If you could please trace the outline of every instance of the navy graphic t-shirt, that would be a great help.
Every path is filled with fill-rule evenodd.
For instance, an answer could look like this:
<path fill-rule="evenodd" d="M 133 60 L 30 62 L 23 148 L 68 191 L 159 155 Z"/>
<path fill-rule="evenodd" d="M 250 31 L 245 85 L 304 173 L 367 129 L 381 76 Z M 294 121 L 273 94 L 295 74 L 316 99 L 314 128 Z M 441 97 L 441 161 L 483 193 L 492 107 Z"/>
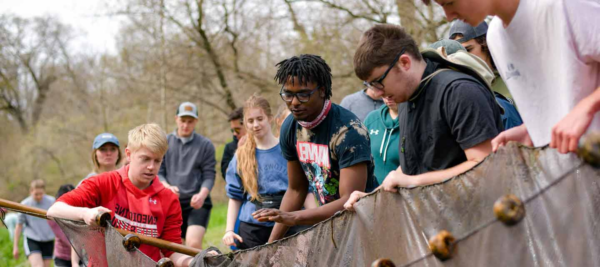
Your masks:
<path fill-rule="evenodd" d="M 310 187 L 321 205 L 327 204 L 340 198 L 339 190 L 340 170 L 363 162 L 367 163 L 368 173 L 366 192 L 370 192 L 378 186 L 373 174 L 373 163 L 370 148 L 370 142 L 367 130 L 356 116 L 349 111 L 333 103 L 326 118 L 317 126 L 310 130 L 300 126 L 292 115 L 283 122 L 281 129 L 280 142 L 283 157 L 289 161 L 299 161 L 309 182 Z"/>

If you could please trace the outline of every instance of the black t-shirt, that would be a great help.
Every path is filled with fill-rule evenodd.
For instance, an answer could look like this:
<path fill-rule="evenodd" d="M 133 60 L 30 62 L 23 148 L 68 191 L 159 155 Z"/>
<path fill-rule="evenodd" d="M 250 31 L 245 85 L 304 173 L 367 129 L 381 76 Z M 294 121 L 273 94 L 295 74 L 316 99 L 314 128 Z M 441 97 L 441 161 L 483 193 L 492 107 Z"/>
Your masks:
<path fill-rule="evenodd" d="M 233 158 L 234 155 L 237 149 L 238 144 L 238 140 L 234 137 L 233 141 L 229 143 L 227 143 L 224 149 L 223 155 L 221 163 L 221 173 L 224 180 L 226 175 L 226 174 L 229 164 Z"/>
<path fill-rule="evenodd" d="M 498 135 L 503 129 L 500 110 L 491 91 L 471 76 L 451 70 L 441 72 L 432 78 L 429 83 L 422 83 L 411 100 L 399 105 L 399 117 L 401 138 L 399 146 L 400 152 L 400 161 L 403 173 L 410 175 L 415 175 L 433 171 L 446 169 L 457 165 L 467 160 L 464 151 Z M 438 63 L 426 59 L 427 65 L 423 78 L 429 75 L 440 67 Z"/>
<path fill-rule="evenodd" d="M 377 186 L 373 173 L 373 163 L 370 151 L 370 142 L 367 129 L 353 113 L 333 103 L 326 118 L 317 126 L 311 130 L 301 127 L 293 117 L 289 116 L 281 126 L 280 144 L 284 158 L 289 161 L 299 161 L 313 191 L 321 205 L 334 201 L 340 198 L 339 190 L 340 170 L 363 162 L 367 163 L 368 170 L 367 187 L 367 193 Z"/>

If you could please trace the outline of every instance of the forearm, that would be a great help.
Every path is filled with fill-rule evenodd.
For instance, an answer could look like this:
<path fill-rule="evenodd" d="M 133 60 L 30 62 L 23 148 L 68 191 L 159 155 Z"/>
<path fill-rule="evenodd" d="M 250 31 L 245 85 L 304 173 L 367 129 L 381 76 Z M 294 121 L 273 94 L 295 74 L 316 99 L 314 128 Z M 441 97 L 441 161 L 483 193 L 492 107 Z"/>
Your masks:
<path fill-rule="evenodd" d="M 207 176 L 202 176 L 205 177 L 201 185 L 201 190 L 206 188 L 210 193 L 210 189 L 211 191 L 213 187 L 215 182 L 215 172 L 213 171 Z"/>
<path fill-rule="evenodd" d="M 71 206 L 63 202 L 58 201 L 53 204 L 47 212 L 47 217 L 68 219 L 72 220 L 81 221 L 83 220 L 83 215 L 89 208 L 75 207 Z"/>
<path fill-rule="evenodd" d="M 210 189 L 205 187 L 201 187 L 200 191 L 199 192 L 200 197 L 202 197 L 203 199 L 207 199 L 206 198 L 209 194 L 210 193 Z"/>
<path fill-rule="evenodd" d="M 216 163 L 215 152 L 214 147 L 212 143 L 208 143 L 206 149 L 206 153 L 203 160 L 200 164 L 201 168 L 201 176 L 203 180 L 201 186 L 206 188 L 210 191 L 213 187 L 215 182 L 216 172 Z"/>
<path fill-rule="evenodd" d="M 442 182 L 448 179 L 463 173 L 467 171 L 476 165 L 481 161 L 479 160 L 468 160 L 464 162 L 448 169 L 429 172 L 414 176 L 415 180 L 415 186 L 420 186 L 429 185 Z"/>
<path fill-rule="evenodd" d="M 580 101 L 578 105 L 586 105 L 589 114 L 592 115 L 599 111 L 600 111 L 600 87 L 599 87 L 591 94 L 582 100 Z"/>
<path fill-rule="evenodd" d="M 296 225 L 312 225 L 318 223 L 327 219 L 334 215 L 337 212 L 344 209 L 343 206 L 348 199 L 350 195 L 342 197 L 339 199 L 319 207 L 315 209 L 309 209 L 301 210 L 294 212 L 295 217 Z"/>
<path fill-rule="evenodd" d="M 233 231 L 235 227 L 235 225 L 239 212 L 239 210 L 242 204 L 242 201 L 233 199 L 230 199 L 228 205 L 227 215 L 226 232 L 229 231 Z"/>
<path fill-rule="evenodd" d="M 170 258 L 176 267 L 188 267 L 191 262 L 193 259 L 193 257 L 179 253 L 174 253 L 168 258 Z"/>
<path fill-rule="evenodd" d="M 299 190 L 290 188 L 289 187 L 285 194 L 281 205 L 279 210 L 287 212 L 297 211 L 301 209 L 307 194 L 307 189 L 303 190 Z M 270 235 L 269 242 L 272 242 L 279 239 L 283 238 L 289 227 L 280 223 L 276 223 Z"/>
<path fill-rule="evenodd" d="M 23 224 L 17 224 L 15 228 L 14 234 L 13 245 L 14 248 L 18 248 L 18 245 L 19 241 L 23 226 Z"/>
<path fill-rule="evenodd" d="M 74 249 L 75 248 L 71 248 L 71 263 L 73 267 L 78 267 L 80 259 L 78 255 Z"/>

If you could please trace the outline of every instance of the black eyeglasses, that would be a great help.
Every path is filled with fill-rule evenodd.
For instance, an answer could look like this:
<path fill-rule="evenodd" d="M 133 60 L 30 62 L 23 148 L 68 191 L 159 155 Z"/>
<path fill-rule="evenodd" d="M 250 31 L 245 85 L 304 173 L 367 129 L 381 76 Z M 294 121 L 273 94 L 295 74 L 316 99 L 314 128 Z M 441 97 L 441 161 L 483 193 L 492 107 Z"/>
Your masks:
<path fill-rule="evenodd" d="M 383 90 L 384 88 L 383 81 L 386 77 L 390 71 L 396 64 L 398 61 L 400 56 L 405 52 L 405 48 L 403 48 L 397 55 L 394 60 L 389 66 L 388 68 L 383 75 L 379 78 L 372 82 L 370 82 L 364 81 L 363 84 L 367 87 L 372 89 Z"/>
<path fill-rule="evenodd" d="M 287 102 L 289 103 L 293 101 L 294 97 L 296 97 L 300 103 L 305 103 L 309 101 L 312 94 L 314 94 L 320 87 L 318 84 L 317 87 L 309 92 L 301 92 L 295 93 L 287 92 L 283 91 L 283 85 L 280 91 L 280 95 L 283 101 Z M 305 90 L 310 90 L 308 89 L 307 89 Z"/>

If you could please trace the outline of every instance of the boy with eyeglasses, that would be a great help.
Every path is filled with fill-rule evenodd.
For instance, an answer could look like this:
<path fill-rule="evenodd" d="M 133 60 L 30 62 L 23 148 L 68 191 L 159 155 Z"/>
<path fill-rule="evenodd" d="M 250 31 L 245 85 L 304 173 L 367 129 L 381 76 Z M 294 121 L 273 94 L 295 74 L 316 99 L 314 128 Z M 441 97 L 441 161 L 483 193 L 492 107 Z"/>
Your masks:
<path fill-rule="evenodd" d="M 343 209 L 343 205 L 353 191 L 370 191 L 377 186 L 373 173 L 373 166 L 367 129 L 353 113 L 331 102 L 331 69 L 320 56 L 304 54 L 286 59 L 277 64 L 278 70 L 275 78 L 282 86 L 280 94 L 292 114 L 284 122 L 281 128 L 280 143 L 282 152 L 288 163 L 288 188 L 279 209 L 261 209 L 252 214 L 258 221 L 272 221 L 276 222 L 268 242 L 282 238 L 290 226 L 315 224 L 328 218 Z M 310 185 L 319 203 L 319 207 L 315 209 L 301 210 Z"/>
<path fill-rule="evenodd" d="M 491 91 L 481 81 L 470 75 L 452 70 L 433 58 L 423 57 L 416 43 L 404 29 L 395 25 L 376 25 L 363 34 L 354 57 L 355 72 L 359 78 L 365 81 L 365 85 L 383 92 L 383 96 L 400 104 L 398 110 L 400 141 L 400 167 L 387 175 L 382 184 L 383 190 L 396 192 L 398 187 L 409 187 L 429 185 L 441 182 L 465 172 L 480 162 L 492 151 L 491 140 L 503 130 L 500 110 Z M 345 206 L 348 210 L 365 193 L 355 192 Z"/>
<path fill-rule="evenodd" d="M 233 158 L 238 146 L 238 143 L 245 134 L 245 127 L 243 127 L 243 108 L 240 107 L 231 112 L 228 117 L 231 133 L 233 134 L 233 138 L 232 142 L 226 144 L 225 146 L 221 163 L 221 173 L 224 179 L 230 162 Z"/>

